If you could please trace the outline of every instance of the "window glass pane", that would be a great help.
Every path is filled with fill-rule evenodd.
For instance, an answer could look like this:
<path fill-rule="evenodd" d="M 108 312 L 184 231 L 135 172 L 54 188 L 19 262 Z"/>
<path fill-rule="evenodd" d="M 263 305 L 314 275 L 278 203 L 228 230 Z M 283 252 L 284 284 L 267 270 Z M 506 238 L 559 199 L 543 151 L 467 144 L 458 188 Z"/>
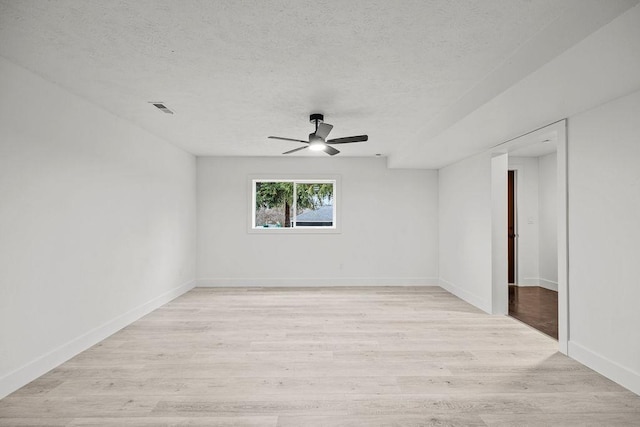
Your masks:
<path fill-rule="evenodd" d="M 256 208 L 255 212 L 255 226 L 267 228 L 276 227 L 292 227 L 291 215 L 293 204 L 294 182 L 256 182 L 255 195 Z"/>
<path fill-rule="evenodd" d="M 334 183 L 296 183 L 296 210 L 295 227 L 332 227 L 334 224 L 334 211 L 333 207 L 334 199 Z"/>

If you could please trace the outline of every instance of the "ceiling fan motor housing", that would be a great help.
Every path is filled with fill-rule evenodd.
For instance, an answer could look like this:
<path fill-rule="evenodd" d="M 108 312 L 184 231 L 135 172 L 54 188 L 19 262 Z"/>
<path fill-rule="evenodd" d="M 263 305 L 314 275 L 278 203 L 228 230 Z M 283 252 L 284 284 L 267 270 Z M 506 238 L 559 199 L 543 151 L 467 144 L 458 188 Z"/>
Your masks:
<path fill-rule="evenodd" d="M 319 124 L 324 122 L 324 118 L 323 114 L 315 113 L 310 115 L 310 122 Z"/>
<path fill-rule="evenodd" d="M 314 132 L 309 134 L 309 143 L 320 142 L 324 142 L 324 140 Z"/>

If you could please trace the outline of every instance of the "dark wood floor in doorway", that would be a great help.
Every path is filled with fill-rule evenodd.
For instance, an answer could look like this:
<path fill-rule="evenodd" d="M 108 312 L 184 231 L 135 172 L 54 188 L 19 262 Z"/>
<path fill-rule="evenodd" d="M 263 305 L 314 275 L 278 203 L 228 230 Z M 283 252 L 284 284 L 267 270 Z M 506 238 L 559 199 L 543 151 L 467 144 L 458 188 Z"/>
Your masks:
<path fill-rule="evenodd" d="M 526 287 L 509 285 L 509 315 L 558 340 L 558 292 L 539 287 Z"/>

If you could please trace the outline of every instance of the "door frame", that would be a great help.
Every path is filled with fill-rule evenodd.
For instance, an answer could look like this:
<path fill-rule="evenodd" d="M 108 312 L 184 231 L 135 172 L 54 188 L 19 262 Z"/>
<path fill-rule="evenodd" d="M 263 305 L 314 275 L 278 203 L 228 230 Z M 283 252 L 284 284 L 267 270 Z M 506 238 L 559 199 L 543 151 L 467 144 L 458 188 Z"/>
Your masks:
<path fill-rule="evenodd" d="M 519 175 L 522 170 L 521 166 L 517 165 L 512 166 L 508 166 L 507 172 L 514 172 L 513 192 L 514 192 L 513 202 L 514 226 L 514 235 L 515 233 L 514 242 L 514 285 L 520 283 L 519 270 L 519 252 L 518 248 L 519 238 L 518 204 L 518 200 L 520 196 L 519 186 Z"/>
<path fill-rule="evenodd" d="M 507 199 L 506 180 L 508 168 L 507 160 L 509 152 L 535 144 L 539 144 L 545 138 L 552 134 L 556 138 L 557 156 L 557 197 L 558 279 L 558 339 L 559 351 L 564 354 L 568 354 L 568 342 L 570 338 L 569 305 L 570 291 L 568 269 L 568 183 L 567 120 L 563 119 L 497 145 L 492 150 L 492 194 L 492 219 L 492 230 L 493 242 L 499 242 L 507 229 L 506 210 Z M 492 262 L 494 275 L 492 289 L 493 295 L 492 300 L 493 304 L 492 311 L 495 315 L 508 313 L 508 299 L 503 297 L 508 289 L 506 241 L 504 245 L 496 245 L 492 252 Z M 504 190 L 499 192 L 501 185 Z"/>

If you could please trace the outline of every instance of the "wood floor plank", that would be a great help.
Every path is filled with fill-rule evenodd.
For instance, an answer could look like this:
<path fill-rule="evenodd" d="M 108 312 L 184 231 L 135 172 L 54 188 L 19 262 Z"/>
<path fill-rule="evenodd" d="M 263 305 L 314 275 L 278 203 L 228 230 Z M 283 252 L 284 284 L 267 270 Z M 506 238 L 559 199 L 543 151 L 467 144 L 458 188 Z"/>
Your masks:
<path fill-rule="evenodd" d="M 65 427 L 70 425 L 73 420 L 72 418 L 30 418 L 20 417 L 18 418 L 2 417 L 0 419 L 0 427 Z"/>
<path fill-rule="evenodd" d="M 557 352 L 557 341 L 507 316 L 489 316 L 437 287 L 349 287 L 341 288 L 246 288 L 194 289 L 134 323 L 0 401 L 0 426 L 152 426 L 187 425 L 210 426 L 375 426 L 596 425 L 640 425 L 640 397 Z"/>
<path fill-rule="evenodd" d="M 640 425 L 639 423 L 638 414 L 618 413 L 607 413 L 585 411 L 581 413 L 571 413 L 560 416 L 557 414 L 536 414 L 527 417 L 525 423 L 521 414 L 494 414 L 481 416 L 482 418 L 489 427 L 508 427 L 524 425 L 534 427 L 546 427 L 556 425 L 560 425 L 566 427 L 604 427 L 628 427 Z M 561 424 L 556 422 L 561 419 Z"/>
<path fill-rule="evenodd" d="M 537 286 L 521 286 L 509 285 L 509 305 L 508 309 L 509 315 L 556 339 L 558 338 L 558 292 Z"/>
<path fill-rule="evenodd" d="M 113 427 L 134 426 L 138 427 L 189 426 L 214 427 L 276 427 L 278 420 L 276 416 L 259 416 L 249 417 L 245 416 L 231 417 L 226 417 L 218 416 L 212 417 L 206 416 L 204 417 L 148 417 L 144 418 L 136 417 L 126 418 L 122 417 L 116 418 L 78 418 L 71 421 L 67 424 L 67 427 Z"/>
<path fill-rule="evenodd" d="M 453 426 L 467 427 L 486 426 L 486 424 L 478 415 L 470 414 L 435 414 L 427 416 L 421 416 L 397 414 L 391 415 L 337 416 L 280 416 L 278 422 L 277 427 L 324 427 L 328 426 L 335 427 L 369 427 L 373 426 L 382 427 L 432 427 Z"/>

